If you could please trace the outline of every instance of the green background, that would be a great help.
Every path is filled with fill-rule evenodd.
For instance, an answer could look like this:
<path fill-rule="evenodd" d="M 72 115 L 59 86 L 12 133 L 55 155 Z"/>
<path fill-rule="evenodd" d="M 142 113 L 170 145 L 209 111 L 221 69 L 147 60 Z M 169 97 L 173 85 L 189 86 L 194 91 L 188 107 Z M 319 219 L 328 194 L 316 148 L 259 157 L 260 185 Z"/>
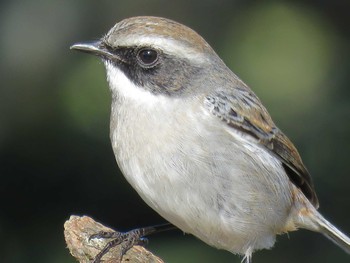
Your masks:
<path fill-rule="evenodd" d="M 212 46 L 234 72 L 244 80 L 259 96 L 280 128 L 290 137 L 299 150 L 305 163 L 313 177 L 321 204 L 320 211 L 346 233 L 350 233 L 350 139 L 350 51 L 349 47 L 350 1 L 231 1 L 227 0 L 175 1 L 61 0 L 11 1 L 1 0 L 0 5 L 0 239 L 0 262 L 75 262 L 66 248 L 63 237 L 63 223 L 71 214 L 88 215 L 114 228 L 121 230 L 160 223 L 164 220 L 145 205 L 124 179 L 117 168 L 109 141 L 109 115 L 110 99 L 103 66 L 99 59 L 68 50 L 74 42 L 99 39 L 119 20 L 136 15 L 155 15 L 170 18 L 185 24 L 199 32 Z M 277 262 L 349 262 L 350 257 L 319 234 L 302 230 L 279 237 L 274 250 L 255 253 L 253 257 L 254 263 Z M 241 258 L 224 251 L 219 251 L 188 235 L 177 231 L 152 236 L 148 248 L 168 262 L 240 262 Z"/>

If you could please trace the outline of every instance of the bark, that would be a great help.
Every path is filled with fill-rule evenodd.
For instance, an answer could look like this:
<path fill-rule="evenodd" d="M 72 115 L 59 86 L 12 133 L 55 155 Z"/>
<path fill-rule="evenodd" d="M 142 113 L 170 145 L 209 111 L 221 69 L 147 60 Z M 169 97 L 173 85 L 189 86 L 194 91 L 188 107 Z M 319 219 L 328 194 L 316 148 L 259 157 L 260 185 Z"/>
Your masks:
<path fill-rule="evenodd" d="M 81 263 L 86 263 L 91 262 L 94 258 L 104 247 L 111 239 L 93 239 L 89 241 L 89 237 L 94 234 L 104 231 L 110 232 L 115 231 L 95 221 L 91 218 L 87 216 L 71 216 L 70 219 L 65 222 L 64 227 L 64 234 L 67 246 L 72 256 L 76 258 Z M 122 262 L 135 263 L 164 263 L 161 259 L 154 255 L 143 247 L 139 246 L 133 246 L 123 257 Z M 120 251 L 120 244 L 110 250 L 107 254 L 103 256 L 102 261 L 105 263 L 120 263 L 119 259 Z"/>

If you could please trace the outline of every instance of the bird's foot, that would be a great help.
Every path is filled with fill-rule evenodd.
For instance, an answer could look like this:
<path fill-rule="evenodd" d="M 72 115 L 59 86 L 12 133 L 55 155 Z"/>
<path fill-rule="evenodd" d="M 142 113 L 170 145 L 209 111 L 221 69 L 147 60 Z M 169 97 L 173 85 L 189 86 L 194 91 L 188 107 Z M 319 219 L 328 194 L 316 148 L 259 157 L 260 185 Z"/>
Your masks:
<path fill-rule="evenodd" d="M 94 239 L 100 238 L 105 239 L 112 239 L 96 256 L 92 262 L 93 263 L 100 263 L 102 258 L 108 251 L 114 247 L 119 245 L 121 246 L 119 258 L 120 263 L 125 253 L 135 245 L 140 245 L 142 246 L 147 244 L 148 240 L 143 237 L 155 232 L 157 228 L 151 227 L 147 227 L 143 228 L 136 229 L 126 232 L 100 232 L 89 237 L 89 240 Z"/>

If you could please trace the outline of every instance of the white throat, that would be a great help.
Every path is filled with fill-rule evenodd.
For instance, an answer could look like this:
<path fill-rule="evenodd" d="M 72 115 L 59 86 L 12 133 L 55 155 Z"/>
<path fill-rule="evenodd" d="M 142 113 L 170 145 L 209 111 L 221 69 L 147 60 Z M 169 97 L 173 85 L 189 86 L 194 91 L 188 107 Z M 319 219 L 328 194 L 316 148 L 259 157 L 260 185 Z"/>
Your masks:
<path fill-rule="evenodd" d="M 139 87 L 132 82 L 123 72 L 114 65 L 107 61 L 105 61 L 105 65 L 107 73 L 107 79 L 112 93 L 117 93 L 119 97 L 137 102 L 141 104 L 146 104 L 152 105 L 157 102 L 159 103 L 160 97 L 165 98 L 164 96 L 156 96 L 149 91 L 144 89 L 143 87 Z"/>

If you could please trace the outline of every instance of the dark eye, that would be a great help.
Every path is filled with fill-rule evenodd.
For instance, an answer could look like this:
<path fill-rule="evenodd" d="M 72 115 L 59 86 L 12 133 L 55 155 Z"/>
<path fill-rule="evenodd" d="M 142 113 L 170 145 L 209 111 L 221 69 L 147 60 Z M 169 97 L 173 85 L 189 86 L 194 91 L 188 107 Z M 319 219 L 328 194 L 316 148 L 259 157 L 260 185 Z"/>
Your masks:
<path fill-rule="evenodd" d="M 148 48 L 144 48 L 139 51 L 137 55 L 138 60 L 143 67 L 151 67 L 155 65 L 157 63 L 158 59 L 158 53 L 156 50 Z"/>

